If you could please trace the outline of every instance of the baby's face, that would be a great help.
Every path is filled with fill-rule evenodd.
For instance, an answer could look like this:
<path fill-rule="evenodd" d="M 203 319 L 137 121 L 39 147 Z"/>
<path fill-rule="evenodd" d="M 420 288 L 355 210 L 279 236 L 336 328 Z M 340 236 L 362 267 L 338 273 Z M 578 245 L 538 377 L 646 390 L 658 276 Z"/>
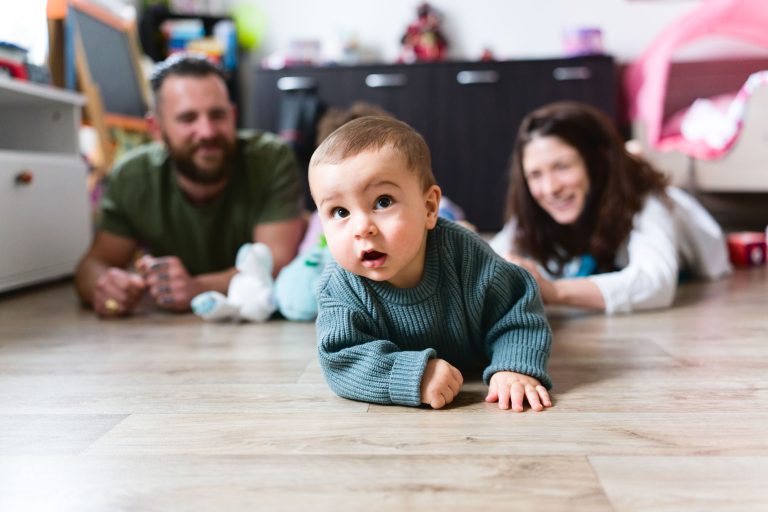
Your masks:
<path fill-rule="evenodd" d="M 317 205 L 325 236 L 334 259 L 346 270 L 376 281 L 385 281 L 397 287 L 406 288 L 414 287 L 421 281 L 424 265 L 427 231 L 435 226 L 441 190 L 436 185 L 424 192 L 417 174 L 406 167 L 403 157 L 389 148 L 380 150 L 364 152 L 348 158 L 337 164 L 321 164 L 311 169 L 309 175 L 310 189 Z"/>

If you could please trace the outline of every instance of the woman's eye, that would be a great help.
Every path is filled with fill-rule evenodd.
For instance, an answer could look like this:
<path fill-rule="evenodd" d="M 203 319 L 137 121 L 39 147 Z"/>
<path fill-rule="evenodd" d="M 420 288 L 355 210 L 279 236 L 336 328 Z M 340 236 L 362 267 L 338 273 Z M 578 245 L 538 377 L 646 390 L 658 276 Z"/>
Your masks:
<path fill-rule="evenodd" d="M 336 207 L 331 210 L 331 217 L 341 219 L 346 218 L 349 214 L 349 212 L 345 209 L 340 207 Z"/>
<path fill-rule="evenodd" d="M 376 207 L 379 208 L 386 208 L 392 205 L 392 198 L 388 196 L 380 196 L 376 201 Z"/>
<path fill-rule="evenodd" d="M 524 176 L 527 182 L 528 181 L 533 181 L 541 177 L 541 174 L 537 171 L 531 171 L 533 172 L 526 173 Z"/>

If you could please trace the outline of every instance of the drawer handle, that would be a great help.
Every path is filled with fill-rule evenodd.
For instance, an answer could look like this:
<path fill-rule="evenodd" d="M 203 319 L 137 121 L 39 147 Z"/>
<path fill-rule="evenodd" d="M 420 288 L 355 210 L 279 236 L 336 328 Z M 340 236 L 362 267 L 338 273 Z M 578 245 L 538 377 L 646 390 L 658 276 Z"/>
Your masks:
<path fill-rule="evenodd" d="M 576 67 L 558 67 L 553 70 L 553 76 L 557 81 L 576 80 L 587 80 L 591 78 L 592 74 L 590 68 L 582 66 L 578 66 Z"/>
<path fill-rule="evenodd" d="M 303 91 L 315 89 L 317 86 L 317 79 L 310 77 L 289 76 L 280 78 L 277 82 L 278 89 L 285 92 L 296 91 Z"/>
<path fill-rule="evenodd" d="M 34 179 L 34 175 L 31 170 L 24 169 L 17 173 L 14 179 L 17 185 L 31 185 Z"/>
<path fill-rule="evenodd" d="M 407 79 L 406 75 L 397 73 L 399 74 L 370 74 L 365 77 L 365 84 L 370 88 L 381 88 L 402 87 L 407 84 Z"/>
<path fill-rule="evenodd" d="M 491 84 L 499 82 L 499 75 L 497 71 L 492 70 L 468 71 L 464 70 L 457 73 L 456 79 L 458 83 L 462 85 L 485 84 Z"/>

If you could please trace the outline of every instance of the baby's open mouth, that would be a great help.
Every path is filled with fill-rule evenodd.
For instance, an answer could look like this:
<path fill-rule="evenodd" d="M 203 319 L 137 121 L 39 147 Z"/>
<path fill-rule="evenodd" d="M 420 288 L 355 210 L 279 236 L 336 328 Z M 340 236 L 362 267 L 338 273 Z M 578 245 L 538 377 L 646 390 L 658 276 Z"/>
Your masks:
<path fill-rule="evenodd" d="M 362 252 L 362 263 L 365 267 L 372 268 L 376 268 L 384 264 L 386 260 L 387 254 L 381 252 L 373 250 Z"/>
<path fill-rule="evenodd" d="M 384 256 L 384 253 L 379 252 L 374 250 L 375 251 L 370 251 L 363 253 L 362 257 L 364 261 L 371 261 L 376 260 Z"/>

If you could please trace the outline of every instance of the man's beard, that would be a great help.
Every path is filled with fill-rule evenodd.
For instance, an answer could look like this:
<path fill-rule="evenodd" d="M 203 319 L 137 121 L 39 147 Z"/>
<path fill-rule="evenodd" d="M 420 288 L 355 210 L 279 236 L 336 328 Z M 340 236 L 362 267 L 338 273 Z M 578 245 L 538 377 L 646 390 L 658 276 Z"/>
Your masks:
<path fill-rule="evenodd" d="M 168 149 L 175 170 L 192 182 L 205 185 L 218 183 L 228 175 L 234 155 L 234 145 L 222 137 L 218 137 L 200 142 L 189 148 L 183 148 L 173 147 L 170 143 L 167 137 L 164 136 L 165 145 Z M 222 149 L 222 158 L 219 166 L 214 168 L 202 169 L 194 162 L 194 154 L 199 147 L 204 144 L 211 145 L 216 145 Z"/>

